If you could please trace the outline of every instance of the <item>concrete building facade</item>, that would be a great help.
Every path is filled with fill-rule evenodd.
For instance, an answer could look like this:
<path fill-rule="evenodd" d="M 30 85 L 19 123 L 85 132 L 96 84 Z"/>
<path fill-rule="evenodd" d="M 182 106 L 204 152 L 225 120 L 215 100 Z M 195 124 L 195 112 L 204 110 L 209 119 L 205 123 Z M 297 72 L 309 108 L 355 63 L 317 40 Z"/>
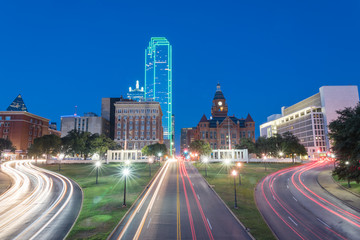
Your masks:
<path fill-rule="evenodd" d="M 159 102 L 137 102 L 126 99 L 122 99 L 114 104 L 115 106 L 115 117 L 116 121 L 114 133 L 115 138 L 114 140 L 122 146 L 126 150 L 131 150 L 142 149 L 144 146 L 156 143 L 163 143 L 162 111 Z"/>
<path fill-rule="evenodd" d="M 270 137 L 276 134 L 282 134 L 288 131 L 294 134 L 306 148 L 310 157 L 316 157 L 317 153 L 329 151 L 331 146 L 328 136 L 328 125 L 338 117 L 336 110 L 341 110 L 347 107 L 354 107 L 359 101 L 358 86 L 324 86 L 320 88 L 318 93 L 289 107 L 281 107 L 281 114 L 276 114 L 269 116 L 266 123 L 260 125 L 260 136 L 266 137 Z"/>
<path fill-rule="evenodd" d="M 109 132 L 108 137 L 109 137 L 113 140 L 114 140 L 115 126 L 115 106 L 114 104 L 122 99 L 123 98 L 102 98 L 101 112 L 101 116 L 109 122 Z"/>
<path fill-rule="evenodd" d="M 101 135 L 102 134 L 109 135 L 109 125 L 108 121 L 104 118 L 96 115 L 97 114 L 91 113 L 87 113 L 82 116 L 83 117 L 76 115 L 62 116 L 61 119 L 61 137 L 63 137 L 67 135 L 71 130 L 75 130 L 81 132 L 89 132 L 93 134 L 97 133 L 97 134 Z"/>

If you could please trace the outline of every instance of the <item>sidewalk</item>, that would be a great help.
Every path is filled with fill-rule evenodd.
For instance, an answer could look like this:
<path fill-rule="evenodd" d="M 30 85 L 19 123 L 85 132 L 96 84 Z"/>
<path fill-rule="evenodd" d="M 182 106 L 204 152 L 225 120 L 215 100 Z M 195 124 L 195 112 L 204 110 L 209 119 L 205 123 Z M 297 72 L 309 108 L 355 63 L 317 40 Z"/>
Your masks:
<path fill-rule="evenodd" d="M 5 174 L 0 170 L 0 195 L 8 189 L 11 185 L 11 181 L 9 176 Z"/>
<path fill-rule="evenodd" d="M 346 204 L 356 210 L 360 212 L 360 196 L 357 195 L 351 192 L 337 183 L 335 181 L 331 175 L 331 170 L 323 170 L 318 176 L 318 182 L 324 189 L 337 198 L 341 200 Z"/>

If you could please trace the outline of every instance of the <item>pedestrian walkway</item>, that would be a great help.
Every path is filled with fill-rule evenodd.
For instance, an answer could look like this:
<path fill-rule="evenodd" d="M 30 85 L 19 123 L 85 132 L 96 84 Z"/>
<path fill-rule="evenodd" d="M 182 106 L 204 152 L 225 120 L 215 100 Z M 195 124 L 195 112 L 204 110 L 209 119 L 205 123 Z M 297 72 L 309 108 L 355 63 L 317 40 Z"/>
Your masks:
<path fill-rule="evenodd" d="M 331 194 L 335 196 L 337 198 L 341 200 L 351 207 L 357 210 L 358 211 L 360 211 L 360 197 L 341 186 L 337 183 L 336 183 L 331 174 L 331 170 L 323 170 L 318 176 L 318 181 L 321 186 Z"/>
<path fill-rule="evenodd" d="M 8 175 L 4 174 L 1 170 L 0 168 L 0 195 L 8 189 L 11 185 L 11 181 Z"/>

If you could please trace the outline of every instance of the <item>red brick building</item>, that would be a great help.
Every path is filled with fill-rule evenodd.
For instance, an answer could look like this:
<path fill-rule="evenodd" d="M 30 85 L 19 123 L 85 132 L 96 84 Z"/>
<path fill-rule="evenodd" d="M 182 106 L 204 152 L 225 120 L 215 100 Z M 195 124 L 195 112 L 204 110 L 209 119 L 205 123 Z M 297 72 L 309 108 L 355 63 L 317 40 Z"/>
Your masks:
<path fill-rule="evenodd" d="M 196 128 L 194 134 L 195 140 L 203 140 L 209 142 L 212 149 L 230 149 L 234 148 L 236 144 L 239 144 L 242 138 L 250 138 L 255 143 L 255 123 L 249 113 L 246 119 L 239 119 L 234 116 L 228 116 L 228 106 L 225 98 L 220 88 L 220 84 L 218 84 L 216 92 L 213 101 L 212 100 L 211 116 L 208 120 L 204 114 L 202 117 Z"/>
<path fill-rule="evenodd" d="M 26 153 L 35 138 L 50 134 L 49 127 L 49 119 L 44 118 L 27 112 L 5 111 L 0 111 L 0 138 L 8 139 L 12 142 L 18 153 Z"/>
<path fill-rule="evenodd" d="M 16 153 L 21 154 L 26 154 L 28 149 L 33 142 L 34 139 L 45 135 L 54 134 L 59 136 L 60 132 L 55 129 L 49 128 L 49 119 L 44 118 L 28 112 L 20 94 L 15 99 L 10 105 L 7 109 L 7 111 L 0 111 L 0 138 L 9 139 L 13 144 L 16 149 Z"/>

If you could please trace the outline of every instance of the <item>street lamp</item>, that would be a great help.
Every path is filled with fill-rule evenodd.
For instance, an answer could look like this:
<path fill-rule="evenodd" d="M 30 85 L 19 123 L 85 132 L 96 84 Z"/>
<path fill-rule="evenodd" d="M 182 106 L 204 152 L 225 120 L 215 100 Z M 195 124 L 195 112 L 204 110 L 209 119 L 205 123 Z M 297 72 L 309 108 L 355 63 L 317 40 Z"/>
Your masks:
<path fill-rule="evenodd" d="M 237 173 L 236 170 L 234 170 L 230 173 L 234 176 L 234 198 L 235 204 L 234 202 L 234 207 L 235 209 L 239 208 L 237 206 L 236 189 L 236 177 Z"/>
<path fill-rule="evenodd" d="M 124 168 L 122 172 L 122 173 L 124 177 L 124 193 L 123 206 L 126 207 L 126 184 L 127 176 L 128 176 L 130 172 L 129 168 Z"/>
<path fill-rule="evenodd" d="M 268 158 L 265 156 L 264 155 L 263 159 L 265 170 L 266 172 L 267 170 L 266 161 L 264 161 Z"/>
<path fill-rule="evenodd" d="M 159 161 L 159 167 L 160 165 L 160 164 L 162 153 L 160 152 L 158 153 Z"/>
<path fill-rule="evenodd" d="M 149 167 L 149 177 L 151 177 L 151 164 L 153 163 L 153 159 L 151 158 L 148 159 Z"/>
<path fill-rule="evenodd" d="M 99 169 L 101 165 L 101 163 L 102 162 L 98 161 L 95 163 L 96 171 L 96 184 L 98 184 L 98 179 Z"/>
<path fill-rule="evenodd" d="M 203 160 L 203 161 L 205 165 L 205 175 L 207 178 L 207 167 L 208 159 L 206 156 Z"/>
<path fill-rule="evenodd" d="M 283 152 L 279 152 L 279 156 L 282 157 L 283 156 Z"/>
<path fill-rule="evenodd" d="M 61 162 L 65 155 L 62 153 L 58 155 L 60 156 L 58 157 L 59 159 L 59 167 L 58 171 L 61 171 Z"/>
<path fill-rule="evenodd" d="M 240 170 L 241 166 L 242 166 L 240 162 L 239 163 L 238 161 L 237 166 L 239 169 L 239 185 L 241 185 L 241 177 Z"/>

